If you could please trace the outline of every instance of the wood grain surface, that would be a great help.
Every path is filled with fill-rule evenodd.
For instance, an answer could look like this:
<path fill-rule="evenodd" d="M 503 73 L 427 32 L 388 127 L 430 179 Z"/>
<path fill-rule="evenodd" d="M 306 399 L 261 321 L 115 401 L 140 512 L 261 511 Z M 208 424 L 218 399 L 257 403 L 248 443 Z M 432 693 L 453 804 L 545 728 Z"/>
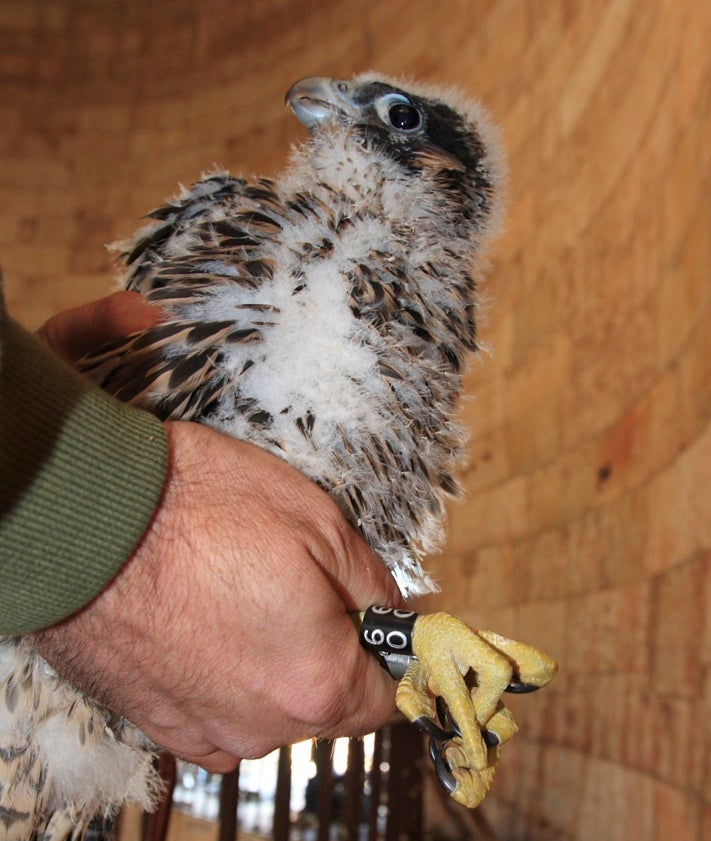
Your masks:
<path fill-rule="evenodd" d="M 132 232 L 140 216 L 212 165 L 268 174 L 282 166 L 291 142 L 305 135 L 282 105 L 284 92 L 297 77 L 316 74 L 346 77 L 365 68 L 454 84 L 485 101 L 501 125 L 510 156 L 510 209 L 507 230 L 493 250 L 481 333 L 491 348 L 471 369 L 463 418 L 473 433 L 465 500 L 452 508 L 450 545 L 432 564 L 443 591 L 424 606 L 444 607 L 469 621 L 547 648 L 560 659 L 561 672 L 551 687 L 514 705 L 522 733 L 506 747 L 492 794 L 483 808 L 503 839 L 711 841 L 711 327 L 711 4 L 697 0 L 560 0 L 316 1 L 58 0 L 0 0 L 0 257 L 10 312 L 31 328 L 62 307 L 96 297 L 112 287 L 112 265 L 103 244 Z"/>

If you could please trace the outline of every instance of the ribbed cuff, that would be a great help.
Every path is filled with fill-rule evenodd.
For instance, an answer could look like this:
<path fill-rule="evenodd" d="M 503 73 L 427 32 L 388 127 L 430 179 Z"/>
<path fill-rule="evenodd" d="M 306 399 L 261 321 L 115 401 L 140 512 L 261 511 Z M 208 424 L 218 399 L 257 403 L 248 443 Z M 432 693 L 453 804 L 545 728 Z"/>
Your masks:
<path fill-rule="evenodd" d="M 130 556 L 150 522 L 159 502 L 167 470 L 167 439 L 161 423 L 149 413 L 123 405 L 84 380 L 73 369 L 50 353 L 38 340 L 8 319 L 4 327 L 0 371 L 0 614 L 0 634 L 22 633 L 45 627 L 75 612 L 100 592 Z"/>

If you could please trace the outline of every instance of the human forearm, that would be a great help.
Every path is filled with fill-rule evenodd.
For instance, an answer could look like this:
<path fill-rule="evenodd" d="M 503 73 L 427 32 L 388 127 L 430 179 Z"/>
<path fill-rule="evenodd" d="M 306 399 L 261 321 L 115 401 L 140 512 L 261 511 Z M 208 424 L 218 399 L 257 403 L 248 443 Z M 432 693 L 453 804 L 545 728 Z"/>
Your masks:
<path fill-rule="evenodd" d="M 165 480 L 167 445 L 162 425 L 149 414 L 121 405 L 92 386 L 52 354 L 41 343 L 4 316 L 0 370 L 0 592 L 4 593 L 0 610 L 0 634 L 23 632 L 48 625 L 74 612 L 100 592 L 132 552 L 150 522 Z"/>

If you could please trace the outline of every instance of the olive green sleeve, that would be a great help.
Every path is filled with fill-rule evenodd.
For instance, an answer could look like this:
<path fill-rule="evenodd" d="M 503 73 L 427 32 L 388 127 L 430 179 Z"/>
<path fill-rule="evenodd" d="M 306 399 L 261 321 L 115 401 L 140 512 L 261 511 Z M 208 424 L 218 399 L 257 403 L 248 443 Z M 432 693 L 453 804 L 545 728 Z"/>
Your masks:
<path fill-rule="evenodd" d="M 161 423 L 149 413 L 121 404 L 92 385 L 6 316 L 0 299 L 0 561 L 0 634 L 7 635 L 45 627 L 75 612 L 103 589 L 131 554 L 149 524 L 159 502 L 167 470 L 167 439 Z"/>

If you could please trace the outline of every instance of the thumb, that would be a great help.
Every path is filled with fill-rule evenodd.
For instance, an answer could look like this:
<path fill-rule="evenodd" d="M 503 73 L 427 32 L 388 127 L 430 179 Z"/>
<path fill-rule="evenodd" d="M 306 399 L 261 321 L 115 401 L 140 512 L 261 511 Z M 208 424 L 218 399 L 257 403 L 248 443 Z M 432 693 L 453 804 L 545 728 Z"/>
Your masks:
<path fill-rule="evenodd" d="M 161 310 L 136 291 L 120 291 L 96 301 L 65 310 L 52 317 L 38 329 L 37 334 L 55 353 L 70 363 L 75 363 L 83 356 L 112 340 L 153 327 L 160 320 Z"/>

